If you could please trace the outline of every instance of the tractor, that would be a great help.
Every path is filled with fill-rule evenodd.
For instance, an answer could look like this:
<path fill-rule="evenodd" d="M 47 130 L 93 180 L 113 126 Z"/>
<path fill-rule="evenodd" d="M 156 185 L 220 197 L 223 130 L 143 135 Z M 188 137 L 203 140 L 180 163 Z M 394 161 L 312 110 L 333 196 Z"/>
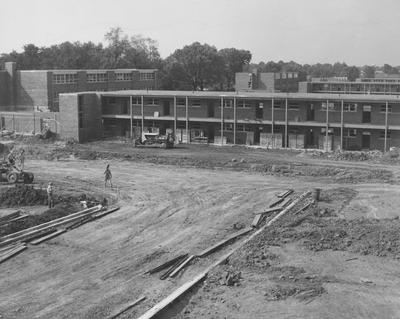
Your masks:
<path fill-rule="evenodd" d="M 0 177 L 1 181 L 5 181 L 12 184 L 19 183 L 30 184 L 34 181 L 34 177 L 33 173 L 27 172 L 25 172 L 21 169 L 20 169 L 15 165 L 6 160 L 2 160 L 0 163 Z"/>

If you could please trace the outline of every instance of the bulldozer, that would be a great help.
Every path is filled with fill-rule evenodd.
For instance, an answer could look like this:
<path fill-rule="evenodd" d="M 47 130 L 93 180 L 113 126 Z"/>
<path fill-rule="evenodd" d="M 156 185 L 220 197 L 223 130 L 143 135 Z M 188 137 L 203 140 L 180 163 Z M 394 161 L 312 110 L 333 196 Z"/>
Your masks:
<path fill-rule="evenodd" d="M 174 142 L 173 138 L 171 134 L 163 135 L 158 134 L 160 133 L 149 133 L 143 132 L 142 134 L 142 138 L 140 139 L 135 140 L 135 147 L 143 147 L 160 148 L 164 148 L 168 149 L 174 147 Z"/>

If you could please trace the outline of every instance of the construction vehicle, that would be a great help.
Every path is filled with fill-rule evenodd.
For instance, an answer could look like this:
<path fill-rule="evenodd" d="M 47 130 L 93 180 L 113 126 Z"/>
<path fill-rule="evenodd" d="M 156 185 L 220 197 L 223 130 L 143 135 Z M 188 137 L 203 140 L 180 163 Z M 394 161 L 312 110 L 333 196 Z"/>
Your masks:
<path fill-rule="evenodd" d="M 167 149 L 175 147 L 174 146 L 174 140 L 171 134 L 163 135 L 158 134 L 160 133 L 149 133 L 143 132 L 142 135 L 141 139 L 139 139 L 135 140 L 135 146 L 138 147 L 144 147 L 163 148 Z"/>
<path fill-rule="evenodd" d="M 31 184 L 33 182 L 34 178 L 34 177 L 33 173 L 23 171 L 17 164 L 12 156 L 8 156 L 8 158 L 1 161 L 0 162 L 0 181 L 14 184 L 17 183 Z"/>

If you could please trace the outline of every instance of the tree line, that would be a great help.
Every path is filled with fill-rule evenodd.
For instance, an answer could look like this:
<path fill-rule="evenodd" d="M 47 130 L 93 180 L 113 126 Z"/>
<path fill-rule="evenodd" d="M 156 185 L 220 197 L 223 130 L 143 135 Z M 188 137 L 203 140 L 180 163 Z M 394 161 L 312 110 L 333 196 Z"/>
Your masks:
<path fill-rule="evenodd" d="M 39 47 L 33 44 L 24 45 L 22 52 L 13 52 L 0 54 L 0 66 L 9 61 L 17 62 L 18 69 L 24 70 L 35 69 L 104 69 L 127 68 L 155 68 L 160 70 L 160 88 L 171 90 L 234 90 L 235 72 L 251 72 L 256 69 L 262 72 L 298 72 L 300 79 L 305 80 L 309 77 L 347 77 L 350 81 L 360 77 L 362 71 L 363 77 L 374 77 L 377 70 L 390 74 L 399 74 L 399 68 L 386 64 L 382 67 L 370 66 L 366 65 L 362 67 L 350 66 L 345 63 L 301 64 L 291 61 L 251 63 L 252 55 L 250 51 L 233 48 L 224 48 L 219 50 L 214 46 L 195 42 L 178 49 L 165 59 L 161 59 L 157 41 L 138 35 L 129 36 L 120 28 L 112 28 L 105 36 L 105 44 L 89 42 L 65 42 L 47 47 Z"/>

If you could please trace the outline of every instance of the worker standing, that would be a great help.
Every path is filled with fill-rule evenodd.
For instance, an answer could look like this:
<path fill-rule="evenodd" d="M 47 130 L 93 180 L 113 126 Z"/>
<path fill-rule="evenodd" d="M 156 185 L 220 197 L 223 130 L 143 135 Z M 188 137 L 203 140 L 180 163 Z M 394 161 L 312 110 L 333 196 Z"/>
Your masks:
<path fill-rule="evenodd" d="M 52 182 L 49 182 L 47 189 L 48 201 L 48 207 L 50 208 L 54 207 L 53 194 L 53 186 Z"/>
<path fill-rule="evenodd" d="M 110 168 L 110 164 L 108 164 L 104 173 L 105 177 L 105 188 L 107 185 L 108 180 L 112 189 L 113 186 L 112 185 L 112 176 Z"/>
<path fill-rule="evenodd" d="M 25 151 L 26 150 L 22 149 L 19 155 L 19 157 L 20 169 L 23 170 L 24 168 L 25 155 Z"/>

